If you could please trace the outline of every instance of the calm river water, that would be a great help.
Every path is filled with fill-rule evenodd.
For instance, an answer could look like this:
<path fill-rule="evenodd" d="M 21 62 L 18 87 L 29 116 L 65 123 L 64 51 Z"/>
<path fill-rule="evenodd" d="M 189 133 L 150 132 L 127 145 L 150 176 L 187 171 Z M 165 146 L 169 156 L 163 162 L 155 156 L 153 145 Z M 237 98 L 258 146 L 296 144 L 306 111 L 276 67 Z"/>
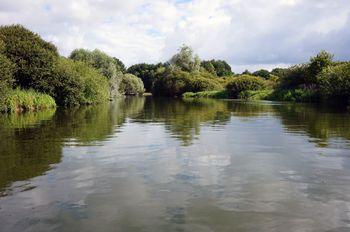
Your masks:
<path fill-rule="evenodd" d="M 134 97 L 116 101 L 112 103 L 66 110 L 54 110 L 28 114 L 0 116 L 0 231 L 227 231 L 284 231 L 318 231 L 350 231 L 350 115 L 344 111 L 311 105 L 263 102 L 250 102 L 211 100 L 194 100 L 138 98 Z"/>

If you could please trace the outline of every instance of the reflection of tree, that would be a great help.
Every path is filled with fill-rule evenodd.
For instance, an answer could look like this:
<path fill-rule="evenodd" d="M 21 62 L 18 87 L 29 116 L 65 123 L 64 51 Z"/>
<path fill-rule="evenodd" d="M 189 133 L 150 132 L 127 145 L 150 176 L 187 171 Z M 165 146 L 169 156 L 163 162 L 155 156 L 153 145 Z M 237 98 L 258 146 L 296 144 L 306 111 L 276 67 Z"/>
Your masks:
<path fill-rule="evenodd" d="M 282 105 L 275 105 L 274 109 L 277 115 L 281 117 L 282 122 L 285 127 L 289 132 L 296 133 L 304 132 L 308 134 L 311 138 L 315 138 L 320 140 L 318 145 L 326 146 L 329 139 L 334 138 L 340 137 L 349 140 L 350 138 L 350 114 L 343 112 L 338 112 L 331 108 L 325 108 L 320 106 L 316 106 L 299 104 L 284 104 Z"/>
<path fill-rule="evenodd" d="M 0 175 L 0 191 L 11 182 L 15 181 L 24 180 L 41 175 L 45 172 L 50 169 L 50 165 L 60 162 L 61 158 L 62 148 L 66 141 L 73 141 L 78 145 L 87 145 L 96 141 L 104 141 L 111 135 L 115 133 L 115 126 L 120 126 L 125 122 L 125 118 L 136 114 L 142 110 L 144 102 L 144 98 L 129 98 L 127 99 L 120 99 L 114 102 L 92 106 L 88 106 L 75 109 L 69 109 L 57 111 L 44 111 L 19 115 L 0 115 Z"/>
<path fill-rule="evenodd" d="M 196 135 L 198 135 L 200 131 L 200 126 L 203 124 L 209 124 L 213 125 L 218 124 L 223 124 L 228 121 L 230 117 L 230 113 L 227 106 L 227 102 L 214 100 L 210 99 L 192 100 L 168 99 L 157 99 L 147 98 L 145 105 L 144 112 L 137 117 L 137 120 L 145 122 L 163 122 L 172 135 L 182 141 L 184 145 L 189 145 Z"/>

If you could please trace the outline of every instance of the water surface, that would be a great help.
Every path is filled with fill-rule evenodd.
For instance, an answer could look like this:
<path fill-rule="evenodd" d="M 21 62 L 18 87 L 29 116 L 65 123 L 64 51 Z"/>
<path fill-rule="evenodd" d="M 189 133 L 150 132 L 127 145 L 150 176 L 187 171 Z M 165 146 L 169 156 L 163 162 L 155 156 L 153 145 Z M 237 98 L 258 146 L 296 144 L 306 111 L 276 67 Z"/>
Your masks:
<path fill-rule="evenodd" d="M 0 231 L 302 231 L 350 231 L 350 115 L 345 111 L 313 105 L 263 102 L 249 102 L 214 100 L 185 101 L 177 99 L 127 98 L 112 103 L 66 110 L 55 110 L 19 115 L 0 115 Z"/>

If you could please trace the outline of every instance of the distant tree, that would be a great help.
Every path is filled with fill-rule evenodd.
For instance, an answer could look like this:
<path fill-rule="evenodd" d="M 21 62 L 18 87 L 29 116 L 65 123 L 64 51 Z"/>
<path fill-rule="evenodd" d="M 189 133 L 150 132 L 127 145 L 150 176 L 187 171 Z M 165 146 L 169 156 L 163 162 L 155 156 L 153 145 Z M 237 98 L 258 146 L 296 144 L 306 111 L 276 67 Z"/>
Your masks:
<path fill-rule="evenodd" d="M 142 63 L 140 64 L 136 64 L 131 66 L 127 69 L 127 73 L 130 73 L 140 78 L 143 82 L 146 92 L 150 92 L 152 91 L 153 83 L 154 83 L 157 72 L 158 69 L 165 66 L 161 63 L 155 64 L 150 64 Z"/>
<path fill-rule="evenodd" d="M 226 61 L 222 60 L 212 60 L 210 61 L 214 68 L 217 76 L 221 77 L 224 76 L 229 76 L 233 74 L 231 67 Z"/>
<path fill-rule="evenodd" d="M 118 59 L 110 57 L 105 53 L 101 51 L 96 49 L 91 51 L 84 49 L 76 49 L 71 53 L 70 58 L 77 61 L 81 61 L 87 64 L 96 69 L 104 76 L 109 80 L 110 90 L 110 98 L 113 98 L 118 95 L 115 90 L 119 90 L 119 85 L 122 80 L 122 75 L 117 74 L 123 72 L 121 70 L 125 69 L 124 65 Z"/>
<path fill-rule="evenodd" d="M 7 57 L 16 67 L 13 74 L 15 81 L 15 85 L 24 88 L 32 88 L 39 91 L 44 92 L 52 93 L 54 80 L 53 81 L 54 64 L 58 57 L 57 48 L 52 44 L 43 40 L 38 34 L 36 34 L 20 25 L 13 25 L 9 26 L 0 26 L 0 38 L 3 42 L 3 55 Z"/>
<path fill-rule="evenodd" d="M 255 76 L 259 76 L 264 78 L 267 79 L 270 77 L 270 73 L 269 71 L 264 69 L 260 69 L 260 70 L 254 72 L 253 75 Z"/>
<path fill-rule="evenodd" d="M 115 57 L 113 57 L 113 59 L 115 63 L 117 71 L 124 73 L 126 72 L 126 68 L 123 62 L 119 59 Z"/>
<path fill-rule="evenodd" d="M 181 69 L 182 71 L 191 72 L 195 71 L 199 71 L 200 67 L 200 60 L 198 56 L 199 55 L 194 55 L 193 50 L 189 46 L 183 45 L 184 46 L 180 47 L 179 52 L 172 57 L 169 61 L 170 66 L 173 67 Z"/>
<path fill-rule="evenodd" d="M 311 57 L 310 60 L 308 68 L 308 80 L 306 80 L 306 82 L 311 83 L 315 83 L 317 78 L 316 77 L 323 69 L 331 65 L 333 61 L 333 55 L 323 50 L 322 51 L 318 53 L 315 57 Z"/>
<path fill-rule="evenodd" d="M 247 68 L 246 70 L 242 72 L 242 75 L 251 75 L 251 73 Z"/>
<path fill-rule="evenodd" d="M 269 73 L 272 75 L 280 77 L 283 77 L 284 73 L 285 75 L 286 69 L 284 68 L 275 68 Z"/>
<path fill-rule="evenodd" d="M 120 86 L 120 92 L 126 95 L 140 95 L 144 93 L 144 86 L 142 80 L 136 76 L 132 74 L 124 74 Z"/>
<path fill-rule="evenodd" d="M 212 63 L 211 61 L 202 61 L 201 63 L 201 67 L 202 67 L 208 72 L 214 75 L 217 75 L 215 68 Z"/>

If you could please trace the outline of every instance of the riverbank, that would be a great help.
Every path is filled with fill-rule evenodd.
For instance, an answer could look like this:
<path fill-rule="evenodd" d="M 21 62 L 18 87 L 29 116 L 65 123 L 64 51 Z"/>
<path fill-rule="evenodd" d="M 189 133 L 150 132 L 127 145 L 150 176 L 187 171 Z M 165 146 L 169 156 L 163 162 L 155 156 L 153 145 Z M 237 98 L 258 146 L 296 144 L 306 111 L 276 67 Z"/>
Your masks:
<path fill-rule="evenodd" d="M 56 103 L 54 99 L 50 96 L 46 94 L 40 93 L 33 90 L 27 90 L 13 89 L 15 90 L 10 90 L 5 94 L 4 99 L 1 104 L 1 108 L 0 108 L 2 112 L 13 112 L 18 113 L 26 111 L 34 111 L 47 109 L 56 108 Z"/>

